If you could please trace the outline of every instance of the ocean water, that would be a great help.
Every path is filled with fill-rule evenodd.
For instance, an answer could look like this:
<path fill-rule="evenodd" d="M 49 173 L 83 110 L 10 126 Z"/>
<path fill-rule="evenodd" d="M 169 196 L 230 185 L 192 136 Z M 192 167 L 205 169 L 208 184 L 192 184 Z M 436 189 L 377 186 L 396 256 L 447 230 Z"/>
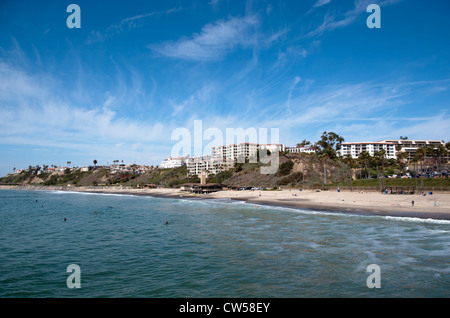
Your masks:
<path fill-rule="evenodd" d="M 0 297 L 147 297 L 151 298 L 196 297 L 275 297 L 450 297 L 450 221 L 445 221 L 358 215 L 261 206 L 234 201 L 171 199 L 136 196 L 76 193 L 70 192 L 0 190 Z M 71 263 L 80 267 L 80 288 L 68 288 L 67 281 L 71 273 L 66 270 Z M 366 270 L 370 264 L 378 264 L 380 288 L 369 288 L 366 281 L 372 273 Z"/>

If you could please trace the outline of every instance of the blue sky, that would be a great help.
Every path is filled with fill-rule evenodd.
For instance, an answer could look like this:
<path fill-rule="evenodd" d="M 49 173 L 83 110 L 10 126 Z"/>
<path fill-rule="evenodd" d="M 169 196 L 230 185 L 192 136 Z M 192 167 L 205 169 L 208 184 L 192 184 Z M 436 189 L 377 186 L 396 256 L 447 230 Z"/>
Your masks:
<path fill-rule="evenodd" d="M 203 129 L 217 128 L 225 133 L 225 128 L 279 128 L 279 142 L 291 146 L 304 139 L 317 142 L 323 131 L 334 131 L 349 141 L 370 141 L 407 136 L 411 139 L 450 140 L 450 29 L 448 25 L 450 1 L 369 0 L 241 1 L 236 0 L 176 1 L 55 1 L 3 1 L 0 5 L 0 175 L 33 165 L 64 165 L 68 161 L 77 166 L 90 165 L 95 158 L 102 165 L 117 159 L 129 163 L 156 165 L 170 154 L 177 141 L 171 140 L 173 129 L 184 127 L 193 131 L 194 120 L 202 120 Z M 73 2 L 81 7 L 81 29 L 68 29 L 66 7 Z M 366 7 L 373 2 L 381 7 L 381 29 L 368 29 Z"/>

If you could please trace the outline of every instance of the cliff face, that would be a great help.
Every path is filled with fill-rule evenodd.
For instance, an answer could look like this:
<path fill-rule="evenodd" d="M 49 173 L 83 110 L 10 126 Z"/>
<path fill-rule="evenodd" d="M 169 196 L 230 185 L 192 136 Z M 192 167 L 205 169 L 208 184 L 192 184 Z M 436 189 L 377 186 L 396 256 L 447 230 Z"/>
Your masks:
<path fill-rule="evenodd" d="M 237 164 L 231 169 L 215 176 L 211 174 L 208 178 L 208 182 L 222 183 L 231 187 L 265 187 L 270 188 L 280 186 L 287 186 L 298 187 L 302 185 L 318 185 L 339 181 L 349 180 L 352 171 L 346 164 L 328 159 L 320 160 L 315 155 L 305 154 L 280 154 L 278 170 L 275 174 L 261 174 L 262 163 L 253 163 Z M 111 173 L 105 169 L 99 169 L 87 172 L 75 171 L 44 173 L 37 175 L 26 170 L 19 174 L 12 174 L 0 179 L 0 184 L 23 184 L 51 186 L 58 185 L 86 186 L 119 185 L 135 187 L 141 187 L 146 184 L 153 184 L 164 187 L 176 187 L 183 183 L 199 182 L 198 177 L 194 176 L 188 177 L 186 167 L 171 169 L 154 169 L 144 174 L 136 175 L 128 173 Z"/>
<path fill-rule="evenodd" d="M 339 162 L 335 162 L 329 159 L 323 160 L 319 160 L 316 155 L 302 154 L 286 154 L 279 157 L 279 168 L 276 174 L 268 175 L 261 174 L 260 168 L 262 164 L 244 164 L 241 169 L 234 168 L 234 172 L 230 177 L 223 181 L 224 184 L 234 187 L 265 187 L 288 186 L 297 187 L 303 185 L 320 185 L 323 183 L 328 183 L 347 180 L 350 178 L 350 168 L 345 164 Z"/>

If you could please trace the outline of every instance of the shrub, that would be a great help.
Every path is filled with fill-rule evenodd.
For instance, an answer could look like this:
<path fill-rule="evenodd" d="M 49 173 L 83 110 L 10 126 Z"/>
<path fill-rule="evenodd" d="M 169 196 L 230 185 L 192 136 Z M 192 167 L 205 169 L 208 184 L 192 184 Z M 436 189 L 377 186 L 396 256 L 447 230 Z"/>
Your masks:
<path fill-rule="evenodd" d="M 288 175 L 290 174 L 292 170 L 294 165 L 293 161 L 289 160 L 285 162 L 281 164 L 280 164 L 278 173 L 281 175 Z"/>

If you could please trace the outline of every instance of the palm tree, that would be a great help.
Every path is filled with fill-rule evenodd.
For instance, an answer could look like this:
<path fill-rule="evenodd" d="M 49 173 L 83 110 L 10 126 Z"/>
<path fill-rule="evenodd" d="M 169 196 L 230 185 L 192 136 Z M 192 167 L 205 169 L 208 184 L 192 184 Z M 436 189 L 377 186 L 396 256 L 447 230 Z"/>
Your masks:
<path fill-rule="evenodd" d="M 445 157 L 444 158 L 444 162 L 447 163 L 448 161 L 448 156 L 450 151 L 444 146 L 445 147 L 439 147 L 441 156 Z"/>
<path fill-rule="evenodd" d="M 94 168 L 96 168 L 97 160 L 93 160 L 94 166 Z"/>
<path fill-rule="evenodd" d="M 426 157 L 427 152 L 425 147 L 421 147 L 419 148 L 418 148 L 415 155 L 416 159 L 416 160 L 421 162 L 421 189 L 423 189 L 423 173 L 424 175 L 423 167 L 424 161 Z"/>
<path fill-rule="evenodd" d="M 416 152 L 417 160 L 421 162 L 421 171 L 423 174 L 423 168 L 424 160 L 426 159 L 427 151 L 425 147 L 419 147 Z"/>
<path fill-rule="evenodd" d="M 344 159 L 345 163 L 346 161 L 347 163 L 350 167 L 351 168 L 355 168 L 355 158 L 354 160 L 351 154 L 347 154 Z"/>
<path fill-rule="evenodd" d="M 377 178 L 379 183 L 380 191 L 382 191 L 382 187 L 379 176 L 379 163 L 381 163 L 383 155 L 382 152 L 378 151 L 377 150 L 374 154 L 374 159 L 376 163 Z"/>
<path fill-rule="evenodd" d="M 404 152 L 401 152 L 397 154 L 397 158 L 398 164 L 402 167 L 404 167 L 405 162 L 403 161 L 408 157 L 408 153 Z"/>
<path fill-rule="evenodd" d="M 380 190 L 381 192 L 384 187 L 384 161 L 386 153 L 386 150 L 384 149 L 381 150 L 374 153 L 374 158 L 376 163 L 377 173 L 377 177 L 379 184 Z M 379 175 L 379 165 L 381 162 L 382 170 L 382 177 L 380 180 Z"/>
<path fill-rule="evenodd" d="M 369 177 L 370 177 L 370 170 L 369 172 L 367 163 L 370 159 L 371 158 L 370 154 L 366 151 L 363 151 L 359 154 L 358 159 L 359 161 L 364 163 L 367 172 L 366 179 Z"/>

